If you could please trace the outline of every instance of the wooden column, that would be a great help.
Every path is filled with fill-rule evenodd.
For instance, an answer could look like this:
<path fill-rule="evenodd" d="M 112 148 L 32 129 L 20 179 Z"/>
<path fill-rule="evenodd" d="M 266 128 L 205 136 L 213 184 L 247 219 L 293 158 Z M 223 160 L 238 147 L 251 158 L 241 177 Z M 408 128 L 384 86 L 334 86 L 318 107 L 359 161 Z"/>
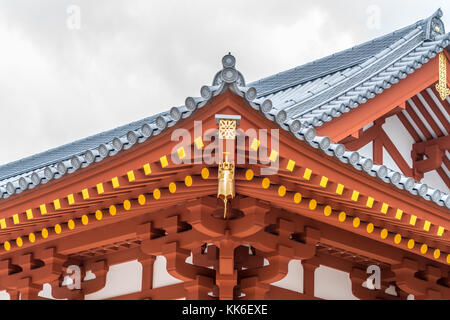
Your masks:
<path fill-rule="evenodd" d="M 21 300 L 35 300 L 39 299 L 38 294 L 42 289 L 41 285 L 34 284 L 31 278 L 25 278 L 18 281 L 18 291 L 20 291 Z"/>
<path fill-rule="evenodd" d="M 146 256 L 139 257 L 138 260 L 141 263 L 142 267 L 142 278 L 141 291 L 143 291 L 149 289 L 153 289 L 153 279 L 154 267 L 154 263 L 156 259 L 156 256 L 150 255 L 144 255 Z"/>
<path fill-rule="evenodd" d="M 6 290 L 10 296 L 10 300 L 19 300 L 20 298 L 20 291 L 18 290 Z"/>
<path fill-rule="evenodd" d="M 375 139 L 374 138 L 372 147 L 373 149 L 373 159 L 374 163 L 378 165 L 382 165 L 383 163 L 383 144 L 381 140 L 379 139 Z"/>
<path fill-rule="evenodd" d="M 186 299 L 189 300 L 207 300 L 211 299 L 208 293 L 213 291 L 213 279 L 205 276 L 198 275 L 195 279 L 191 281 L 185 282 L 184 286 L 187 292 Z"/>
<path fill-rule="evenodd" d="M 242 280 L 241 279 L 240 286 L 243 292 L 244 291 L 245 295 L 244 299 L 247 300 L 262 300 L 266 299 L 266 296 L 270 289 L 270 285 L 265 283 L 260 282 L 258 278 L 256 277 L 250 277 Z"/>
<path fill-rule="evenodd" d="M 226 232 L 226 237 L 218 242 L 216 245 L 219 247 L 219 268 L 216 272 L 216 283 L 219 288 L 219 300 L 232 300 L 234 297 L 234 288 L 237 284 L 237 271 L 234 267 L 234 250 L 240 244 L 230 239 L 229 232 Z"/>
<path fill-rule="evenodd" d="M 314 297 L 315 289 L 315 271 L 319 266 L 319 264 L 317 260 L 311 259 L 309 260 L 302 260 L 301 263 L 303 267 L 303 293 L 308 296 Z"/>

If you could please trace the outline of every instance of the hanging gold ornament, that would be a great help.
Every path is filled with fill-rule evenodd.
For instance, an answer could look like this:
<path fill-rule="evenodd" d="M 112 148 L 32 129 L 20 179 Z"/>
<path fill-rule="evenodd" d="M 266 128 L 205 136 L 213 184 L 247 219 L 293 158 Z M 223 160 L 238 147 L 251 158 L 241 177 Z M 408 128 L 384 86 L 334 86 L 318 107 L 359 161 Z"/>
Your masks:
<path fill-rule="evenodd" d="M 224 204 L 224 219 L 226 219 L 227 209 L 227 203 L 229 199 L 233 199 L 235 195 L 234 182 L 235 167 L 233 162 L 229 162 L 228 157 L 228 153 L 224 151 L 224 156 L 225 158 L 223 162 L 219 164 L 218 183 L 218 192 L 217 197 L 223 200 Z"/>
<path fill-rule="evenodd" d="M 229 161 L 228 157 L 229 153 L 227 152 L 223 152 L 224 158 L 219 164 L 218 173 L 218 192 L 217 197 L 224 201 L 224 220 L 227 216 L 227 202 L 235 197 L 235 188 L 234 184 L 235 166 L 233 161 Z M 237 115 L 225 115 L 215 114 L 216 123 L 219 125 L 219 139 L 224 140 L 235 140 L 236 136 L 236 128 L 240 122 L 241 116 Z"/>

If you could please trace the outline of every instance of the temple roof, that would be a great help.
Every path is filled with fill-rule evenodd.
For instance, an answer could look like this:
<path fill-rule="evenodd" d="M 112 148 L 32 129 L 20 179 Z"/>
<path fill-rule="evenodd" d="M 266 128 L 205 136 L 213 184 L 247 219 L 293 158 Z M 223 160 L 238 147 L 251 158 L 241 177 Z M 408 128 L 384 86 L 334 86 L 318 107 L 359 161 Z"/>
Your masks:
<path fill-rule="evenodd" d="M 5 198 L 59 178 L 107 158 L 159 134 L 209 103 L 213 98 L 228 89 L 243 97 L 249 106 L 260 111 L 263 115 L 291 133 L 296 137 L 332 156 L 386 182 L 443 206 L 450 208 L 450 196 L 428 186 L 424 192 L 425 185 L 383 166 L 374 166 L 372 160 L 361 156 L 356 152 L 346 151 L 344 145 L 332 144 L 328 137 L 316 137 L 314 127 L 338 117 L 379 94 L 406 77 L 438 54 L 450 43 L 450 33 L 446 34 L 441 19 L 442 13 L 440 9 L 432 16 L 389 34 L 352 48 L 246 85 L 244 78 L 235 68 L 235 58 L 229 54 L 222 59 L 223 69 L 216 74 L 212 86 L 202 86 L 201 97 L 195 98 L 188 97 L 183 106 L 107 131 L 4 165 L 0 167 L 0 198 Z"/>

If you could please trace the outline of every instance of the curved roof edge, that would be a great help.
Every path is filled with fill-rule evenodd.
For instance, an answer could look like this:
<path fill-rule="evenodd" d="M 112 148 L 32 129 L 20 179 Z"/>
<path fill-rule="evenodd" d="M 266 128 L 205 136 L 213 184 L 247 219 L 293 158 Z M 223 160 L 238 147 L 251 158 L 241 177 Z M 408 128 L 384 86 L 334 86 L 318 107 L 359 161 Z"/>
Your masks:
<path fill-rule="evenodd" d="M 142 123 L 140 127 L 132 129 L 124 134 L 104 143 L 99 144 L 97 148 L 91 148 L 72 156 L 41 168 L 12 178 L 0 185 L 0 198 L 7 198 L 70 174 L 115 155 L 145 141 L 163 132 L 183 119 L 190 117 L 197 110 L 206 106 L 218 95 L 228 90 L 242 97 L 249 106 L 260 112 L 264 116 L 288 131 L 298 139 L 330 156 L 334 157 L 358 170 L 363 171 L 372 177 L 376 177 L 386 183 L 392 184 L 398 188 L 450 209 L 450 195 L 444 193 L 437 189 L 433 189 L 422 183 L 416 183 L 413 178 L 407 177 L 400 173 L 390 169 L 383 165 L 374 165 L 371 159 L 363 157 L 357 152 L 347 151 L 342 144 L 332 144 L 329 137 L 317 137 L 314 128 L 303 128 L 299 122 L 292 122 L 289 127 L 279 124 L 287 119 L 281 119 L 274 113 L 275 109 L 270 100 L 258 99 L 256 88 L 246 86 L 243 76 L 235 67 L 235 58 L 229 53 L 222 59 L 223 69 L 216 74 L 212 86 L 203 86 L 200 91 L 201 97 L 187 97 L 184 106 L 172 108 L 169 112 L 152 117 Z"/>

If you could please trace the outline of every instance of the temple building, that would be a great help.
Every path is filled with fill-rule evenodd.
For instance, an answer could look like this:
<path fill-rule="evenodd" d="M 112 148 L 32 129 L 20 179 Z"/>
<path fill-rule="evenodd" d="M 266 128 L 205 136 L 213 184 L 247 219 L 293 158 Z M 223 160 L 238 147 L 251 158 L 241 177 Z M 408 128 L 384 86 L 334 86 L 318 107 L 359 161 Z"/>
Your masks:
<path fill-rule="evenodd" d="M 441 9 L 431 16 L 406 27 L 349 49 L 298 67 L 247 84 L 231 53 L 223 57 L 221 67 L 201 89 L 199 97 L 188 97 L 182 106 L 0 167 L 0 298 L 7 299 L 335 299 L 450 299 L 450 115 L 449 33 L 445 33 Z"/>

